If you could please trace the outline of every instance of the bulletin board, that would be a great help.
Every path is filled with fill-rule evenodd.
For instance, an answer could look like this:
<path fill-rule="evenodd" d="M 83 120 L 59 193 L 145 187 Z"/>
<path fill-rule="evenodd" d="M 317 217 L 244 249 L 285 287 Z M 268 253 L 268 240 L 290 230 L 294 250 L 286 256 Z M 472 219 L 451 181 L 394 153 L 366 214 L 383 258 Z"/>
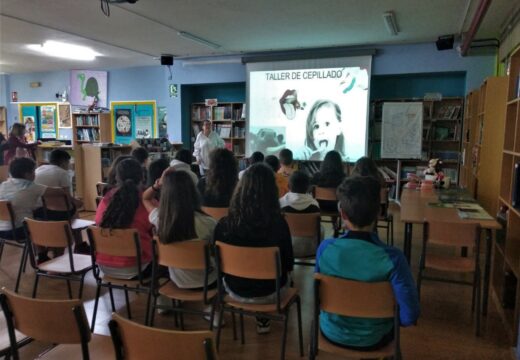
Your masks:
<path fill-rule="evenodd" d="M 133 139 L 142 138 L 156 138 L 158 135 L 157 130 L 156 107 L 156 101 L 123 101 L 110 103 L 111 112 L 112 142 L 120 144 L 129 144 Z"/>
<path fill-rule="evenodd" d="M 26 138 L 28 142 L 34 142 L 40 139 L 57 139 L 59 135 L 58 120 L 58 110 L 57 103 L 19 103 L 19 121 L 26 126 Z"/>
<path fill-rule="evenodd" d="M 404 159 L 420 159 L 422 155 L 422 136 L 423 114 L 423 106 L 422 102 L 386 102 L 383 104 L 382 123 L 382 131 L 381 158 Z"/>

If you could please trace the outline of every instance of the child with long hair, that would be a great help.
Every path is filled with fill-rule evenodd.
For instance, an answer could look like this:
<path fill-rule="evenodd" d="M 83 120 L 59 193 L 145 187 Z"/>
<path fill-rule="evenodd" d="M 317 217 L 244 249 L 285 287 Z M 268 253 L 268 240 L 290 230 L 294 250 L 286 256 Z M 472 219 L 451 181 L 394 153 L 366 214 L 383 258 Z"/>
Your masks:
<path fill-rule="evenodd" d="M 141 243 L 141 269 L 137 269 L 137 262 L 135 257 L 128 257 L 114 256 L 98 253 L 96 257 L 98 265 L 105 274 L 112 277 L 124 279 L 131 279 L 137 276 L 141 270 L 146 275 L 151 272 L 152 250 L 152 226 L 148 219 L 148 213 L 142 202 L 141 185 L 143 178 L 142 167 L 136 159 L 127 158 L 119 162 L 115 169 L 116 186 L 107 192 L 98 206 L 95 220 L 98 227 L 109 229 L 122 229 L 133 228 L 138 231 Z"/>
<path fill-rule="evenodd" d="M 281 268 L 282 276 L 280 286 L 284 290 L 289 285 L 288 274 L 293 268 L 293 250 L 289 228 L 281 213 L 278 197 L 278 190 L 276 185 L 273 171 L 263 163 L 253 165 L 245 172 L 234 193 L 230 204 L 229 215 L 221 219 L 216 226 L 214 236 L 215 240 L 238 246 L 257 247 L 267 247 L 276 246 L 280 248 Z M 257 303 L 274 303 L 276 299 L 276 285 L 274 280 L 252 280 L 224 274 L 224 285 L 230 296 L 242 302 Z M 269 320 L 262 318 L 257 318 L 257 333 L 264 333 L 269 332 L 270 328 Z"/>
<path fill-rule="evenodd" d="M 149 212 L 149 222 L 155 226 L 160 242 L 165 244 L 196 239 L 211 241 L 216 222 L 213 218 L 207 215 L 202 211 L 198 192 L 188 172 L 167 169 L 158 181 L 143 193 L 143 204 Z M 169 268 L 170 278 L 179 288 L 202 288 L 204 284 L 204 271 Z M 207 284 L 216 283 L 216 272 L 210 272 Z M 155 193 L 160 190 L 161 194 L 158 206 L 155 200 Z"/>
<path fill-rule="evenodd" d="M 338 152 L 333 150 L 327 153 L 323 162 L 321 163 L 320 170 L 314 174 L 311 180 L 311 184 L 319 187 L 328 188 L 337 188 L 346 177 L 341 156 Z M 326 211 L 337 211 L 337 201 L 319 200 L 320 208 Z"/>
<path fill-rule="evenodd" d="M 203 206 L 216 207 L 228 207 L 234 190 L 238 180 L 238 165 L 233 153 L 226 149 L 221 148 L 213 150 L 210 154 L 210 166 L 205 177 L 201 178 L 197 186 L 202 196 L 202 202 Z"/>

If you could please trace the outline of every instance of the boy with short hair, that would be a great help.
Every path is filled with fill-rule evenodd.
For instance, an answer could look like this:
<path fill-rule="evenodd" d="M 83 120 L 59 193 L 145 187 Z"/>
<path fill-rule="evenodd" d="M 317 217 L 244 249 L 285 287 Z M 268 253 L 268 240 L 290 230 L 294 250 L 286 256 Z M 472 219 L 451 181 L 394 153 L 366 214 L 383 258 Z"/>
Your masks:
<path fill-rule="evenodd" d="M 184 171 L 188 173 L 194 182 L 196 186 L 199 180 L 197 175 L 191 170 L 192 158 L 193 158 L 192 154 L 189 150 L 185 149 L 181 149 L 175 154 L 175 158 L 170 162 L 170 167 L 174 168 L 177 171 Z"/>
<path fill-rule="evenodd" d="M 308 191 L 310 186 L 310 179 L 308 175 L 301 171 L 295 171 L 289 179 L 289 192 L 279 199 L 281 210 L 286 213 L 319 213 L 320 211 L 319 204 Z M 293 236 L 292 240 L 294 256 L 297 258 L 302 257 L 314 256 L 316 252 L 317 242 L 315 237 L 299 237 Z M 321 229 L 321 238 L 323 238 L 323 226 Z"/>
<path fill-rule="evenodd" d="M 238 173 L 238 176 L 239 180 L 241 179 L 244 174 L 252 165 L 256 163 L 260 163 L 264 161 L 264 155 L 263 153 L 259 151 L 256 151 L 252 153 L 250 158 L 247 159 L 248 165 L 248 167 L 242 170 Z"/>
<path fill-rule="evenodd" d="M 380 183 L 373 177 L 348 177 L 338 188 L 339 210 L 347 232 L 340 237 L 323 241 L 318 249 L 316 265 L 316 272 L 356 281 L 372 282 L 389 281 L 392 286 L 398 307 L 401 326 L 409 326 L 415 324 L 419 315 L 419 303 L 417 290 L 405 257 L 400 250 L 385 245 L 372 230 L 380 209 Z M 322 311 L 320 315 L 320 329 L 325 338 L 337 345 L 360 350 L 373 350 L 384 346 L 393 340 L 393 319 L 372 319 L 348 317 Z"/>
<path fill-rule="evenodd" d="M 280 169 L 278 170 L 278 174 L 279 173 L 286 177 L 289 177 L 296 171 L 294 167 L 293 158 L 293 154 L 291 150 L 289 149 L 282 149 L 279 154 L 279 158 L 281 165 Z"/>
<path fill-rule="evenodd" d="M 33 218 L 33 212 L 39 205 L 39 201 L 42 196 L 57 196 L 67 194 L 62 188 L 48 187 L 34 182 L 36 164 L 31 158 L 16 158 L 11 161 L 9 168 L 10 177 L 0 185 L 0 200 L 6 200 L 11 202 L 15 218 L 15 229 L 16 239 L 22 239 L 26 237 L 23 228 L 23 222 L 25 217 Z M 12 226 L 10 221 L 4 221 L 0 220 L 0 237 L 12 239 Z"/>

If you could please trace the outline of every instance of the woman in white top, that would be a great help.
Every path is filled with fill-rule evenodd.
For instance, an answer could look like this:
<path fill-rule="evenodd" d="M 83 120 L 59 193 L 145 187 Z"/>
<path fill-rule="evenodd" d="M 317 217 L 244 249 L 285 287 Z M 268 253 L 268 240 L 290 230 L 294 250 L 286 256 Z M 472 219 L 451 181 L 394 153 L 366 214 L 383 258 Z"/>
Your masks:
<path fill-rule="evenodd" d="M 159 236 L 159 242 L 166 244 L 181 241 L 187 241 L 197 239 L 211 241 L 216 223 L 214 219 L 202 212 L 198 192 L 189 174 L 184 171 L 176 171 L 170 168 L 165 171 L 160 179 L 143 193 L 143 204 L 149 212 L 149 220 L 155 227 Z M 204 284 L 204 271 L 196 270 L 187 270 L 175 268 L 169 268 L 170 279 L 180 288 L 190 289 L 202 288 Z M 215 283 L 217 273 L 213 270 L 208 276 L 208 285 Z M 154 199 L 155 192 L 161 190 L 159 206 L 158 208 Z"/>
<path fill-rule="evenodd" d="M 226 145 L 220 136 L 216 132 L 212 131 L 212 125 L 210 121 L 204 121 L 202 130 L 197 136 L 194 146 L 194 155 L 199 165 L 201 175 L 204 175 L 206 170 L 209 169 L 210 160 L 209 159 L 209 155 L 212 150 L 216 148 L 222 148 Z"/>

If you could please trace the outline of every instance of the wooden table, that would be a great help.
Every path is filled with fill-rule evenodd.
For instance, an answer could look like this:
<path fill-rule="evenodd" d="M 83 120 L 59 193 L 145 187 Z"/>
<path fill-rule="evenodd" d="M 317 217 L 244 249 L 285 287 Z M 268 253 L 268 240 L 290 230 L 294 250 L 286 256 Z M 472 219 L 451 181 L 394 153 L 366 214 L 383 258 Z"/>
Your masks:
<path fill-rule="evenodd" d="M 430 220 L 450 222 L 458 222 L 466 224 L 473 223 L 480 225 L 481 228 L 485 230 L 486 238 L 485 261 L 483 288 L 482 314 L 486 316 L 488 303 L 490 275 L 491 261 L 492 241 L 493 237 L 492 230 L 501 228 L 501 225 L 495 220 L 461 219 L 458 214 L 456 208 L 444 208 L 427 206 L 429 203 L 438 201 L 438 196 L 443 191 L 433 190 L 427 190 L 403 189 L 400 202 L 401 210 L 401 221 L 405 223 L 403 251 L 406 258 L 410 263 L 412 242 L 412 228 L 413 224 L 422 224 L 424 229 L 424 224 Z"/>

